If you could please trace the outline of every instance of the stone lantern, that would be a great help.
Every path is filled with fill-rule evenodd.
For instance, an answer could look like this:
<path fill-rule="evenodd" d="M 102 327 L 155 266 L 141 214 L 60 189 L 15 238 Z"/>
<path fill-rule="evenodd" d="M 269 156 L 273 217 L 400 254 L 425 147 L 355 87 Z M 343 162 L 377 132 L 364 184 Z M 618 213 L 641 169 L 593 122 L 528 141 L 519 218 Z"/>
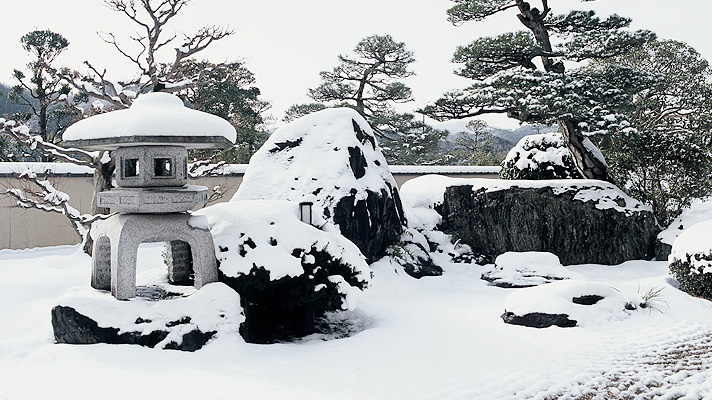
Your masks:
<path fill-rule="evenodd" d="M 97 289 L 110 290 L 113 296 L 121 300 L 133 298 L 136 294 L 136 263 L 138 248 L 141 243 L 166 242 L 169 282 L 182 283 L 189 281 L 191 269 L 194 273 L 194 287 L 199 288 L 218 279 L 213 241 L 203 217 L 191 216 L 187 211 L 207 201 L 207 188 L 203 186 L 187 185 L 187 149 L 227 148 L 234 143 L 236 132 L 230 123 L 216 116 L 186 108 L 178 97 L 167 93 L 150 93 L 138 97 L 129 109 L 98 115 L 81 121 L 69 127 L 64 135 L 64 145 L 91 150 L 111 150 L 116 163 L 115 180 L 117 187 L 97 195 L 97 206 L 108 207 L 117 213 L 99 225 L 94 235 L 91 286 Z"/>

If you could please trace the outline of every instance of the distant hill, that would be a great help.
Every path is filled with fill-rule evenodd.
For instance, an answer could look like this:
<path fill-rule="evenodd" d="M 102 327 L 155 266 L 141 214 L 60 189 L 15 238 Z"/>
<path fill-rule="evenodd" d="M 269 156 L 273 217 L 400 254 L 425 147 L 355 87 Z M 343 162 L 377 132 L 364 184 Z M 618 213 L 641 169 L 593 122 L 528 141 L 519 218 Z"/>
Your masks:
<path fill-rule="evenodd" d="M 557 126 L 532 125 L 526 124 L 514 129 L 508 129 L 489 126 L 485 129 L 490 132 L 495 140 L 495 147 L 498 153 L 502 153 L 506 154 L 520 139 L 527 135 L 552 132 L 557 130 Z M 433 124 L 434 128 L 450 132 L 442 145 L 445 150 L 451 149 L 454 144 L 454 139 L 458 137 L 460 132 L 469 132 L 466 126 L 469 120 L 451 120 Z"/>

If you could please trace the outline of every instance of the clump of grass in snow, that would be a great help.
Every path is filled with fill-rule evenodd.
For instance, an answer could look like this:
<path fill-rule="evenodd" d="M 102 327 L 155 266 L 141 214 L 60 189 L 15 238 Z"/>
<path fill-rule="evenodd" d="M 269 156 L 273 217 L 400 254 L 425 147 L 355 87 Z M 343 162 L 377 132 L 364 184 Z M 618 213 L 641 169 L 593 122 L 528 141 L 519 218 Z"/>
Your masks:
<path fill-rule="evenodd" d="M 641 296 L 642 300 L 639 306 L 644 309 L 654 310 L 663 313 L 659 306 L 663 304 L 667 305 L 669 309 L 669 304 L 662 297 L 662 292 L 665 287 L 655 287 L 650 289 L 645 293 Z"/>

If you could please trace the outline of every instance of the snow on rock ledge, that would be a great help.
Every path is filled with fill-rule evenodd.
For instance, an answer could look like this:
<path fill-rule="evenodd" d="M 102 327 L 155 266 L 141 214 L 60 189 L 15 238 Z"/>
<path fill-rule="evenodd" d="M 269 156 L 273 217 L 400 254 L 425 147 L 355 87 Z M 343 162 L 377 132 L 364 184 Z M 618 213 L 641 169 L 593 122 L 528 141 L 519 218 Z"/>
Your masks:
<path fill-rule="evenodd" d="M 492 260 L 497 256 L 508 251 L 538 251 L 555 253 L 564 265 L 594 263 L 613 265 L 632 259 L 651 259 L 654 254 L 655 238 L 659 229 L 650 208 L 631 198 L 610 183 L 593 180 L 548 180 L 544 181 L 461 179 L 430 175 L 408 181 L 401 188 L 404 198 L 418 197 L 420 203 L 426 202 L 441 215 L 442 220 L 438 227 L 445 232 L 453 232 L 477 254 Z"/>
<path fill-rule="evenodd" d="M 305 116 L 275 131 L 251 160 L 241 185 L 231 201 L 266 199 L 273 200 L 310 201 L 314 203 L 314 221 L 317 226 L 332 222 L 345 237 L 354 242 L 370 263 L 383 256 L 387 247 L 397 242 L 405 224 L 402 208 L 396 183 L 378 146 L 372 130 L 366 121 L 354 110 L 346 108 L 324 110 Z"/>

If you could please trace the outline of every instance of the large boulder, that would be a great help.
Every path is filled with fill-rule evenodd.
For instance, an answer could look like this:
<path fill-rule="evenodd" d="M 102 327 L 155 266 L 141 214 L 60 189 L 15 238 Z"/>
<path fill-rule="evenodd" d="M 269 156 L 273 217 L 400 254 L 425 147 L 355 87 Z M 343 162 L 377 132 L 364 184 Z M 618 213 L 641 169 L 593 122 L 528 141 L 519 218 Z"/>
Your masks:
<path fill-rule="evenodd" d="M 478 179 L 458 179 L 436 176 L 426 176 L 408 182 L 403 186 L 402 191 L 417 190 L 429 196 L 434 207 L 443 218 L 438 228 L 456 236 L 461 242 L 470 246 L 475 254 L 482 255 L 490 261 L 499 255 L 509 251 L 524 252 L 528 251 L 549 252 L 557 255 L 563 265 L 590 263 L 613 265 L 632 259 L 650 259 L 654 257 L 655 240 L 659 229 L 650 208 L 631 198 L 610 183 L 592 180 L 515 181 Z"/>
<path fill-rule="evenodd" d="M 324 110 L 305 116 L 275 131 L 251 160 L 241 185 L 231 201 L 267 199 L 314 203 L 314 224 L 334 223 L 343 235 L 357 245 L 368 261 L 372 262 L 385 255 L 387 247 L 398 242 L 406 222 L 396 183 L 378 146 L 372 130 L 366 121 L 354 110 L 346 108 Z"/>

